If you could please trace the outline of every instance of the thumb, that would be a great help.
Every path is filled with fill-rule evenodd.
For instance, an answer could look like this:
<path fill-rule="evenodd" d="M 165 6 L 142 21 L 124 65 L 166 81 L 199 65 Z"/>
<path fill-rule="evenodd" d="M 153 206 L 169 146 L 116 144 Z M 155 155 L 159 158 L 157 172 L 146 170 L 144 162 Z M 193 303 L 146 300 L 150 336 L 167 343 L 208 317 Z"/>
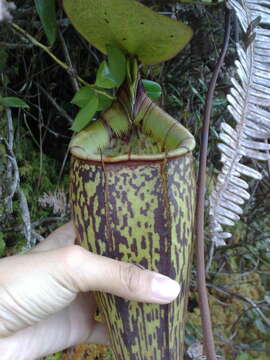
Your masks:
<path fill-rule="evenodd" d="M 144 270 L 133 264 L 119 261 L 91 253 L 78 246 L 74 245 L 65 249 L 65 262 L 66 266 L 65 271 L 68 275 L 71 284 L 75 287 L 74 291 L 83 291 L 96 290 L 113 294 L 129 300 L 133 300 L 142 302 L 166 304 L 174 300 L 179 293 L 180 287 L 177 282 L 165 276 L 148 270 Z"/>

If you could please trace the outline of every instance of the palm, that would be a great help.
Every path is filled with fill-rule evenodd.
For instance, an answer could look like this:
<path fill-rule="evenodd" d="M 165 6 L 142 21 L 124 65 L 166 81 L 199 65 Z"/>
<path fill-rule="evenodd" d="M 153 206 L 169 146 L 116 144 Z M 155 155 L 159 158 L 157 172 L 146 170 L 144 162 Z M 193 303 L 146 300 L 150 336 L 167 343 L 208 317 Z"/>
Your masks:
<path fill-rule="evenodd" d="M 108 343 L 108 339 L 103 324 L 98 324 L 94 319 L 94 317 L 97 307 L 94 297 L 92 293 L 80 293 L 68 307 L 31 326 L 21 330 L 10 337 L 16 339 L 15 343 L 17 348 L 17 354 L 30 352 L 34 359 L 41 354 L 45 354 L 52 353 L 83 342 L 91 342 L 104 344 Z M 28 350 L 23 350 L 26 346 Z"/>

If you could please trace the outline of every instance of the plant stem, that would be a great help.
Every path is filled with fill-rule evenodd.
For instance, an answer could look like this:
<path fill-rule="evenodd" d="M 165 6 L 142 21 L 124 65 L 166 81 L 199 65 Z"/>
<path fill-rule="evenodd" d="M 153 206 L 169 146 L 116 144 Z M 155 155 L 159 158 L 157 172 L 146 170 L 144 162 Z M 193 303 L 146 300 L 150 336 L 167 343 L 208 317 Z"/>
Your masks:
<path fill-rule="evenodd" d="M 48 54 L 55 62 L 69 73 L 72 77 L 76 78 L 79 82 L 85 86 L 92 88 L 97 93 L 107 97 L 107 98 L 112 99 L 112 100 L 116 98 L 110 95 L 106 92 L 96 88 L 95 85 L 91 84 L 87 82 L 78 75 L 76 73 L 73 68 L 72 68 L 55 56 L 50 50 L 50 48 L 41 43 L 35 38 L 22 28 L 18 25 L 14 23 L 10 23 L 13 29 L 20 33 L 25 37 L 34 45 L 40 48 Z"/>
<path fill-rule="evenodd" d="M 214 340 L 212 329 L 211 318 L 209 308 L 206 284 L 204 249 L 204 218 L 205 198 L 206 176 L 207 153 L 210 119 L 213 99 L 216 82 L 227 50 L 230 36 L 231 18 L 231 11 L 226 8 L 225 13 L 225 31 L 223 47 L 212 76 L 209 87 L 206 101 L 201 142 L 200 151 L 199 173 L 198 175 L 197 192 L 196 213 L 195 217 L 196 221 L 195 227 L 195 231 L 197 242 L 196 252 L 197 266 L 197 284 L 198 288 L 200 309 L 202 321 L 204 350 L 206 353 L 208 360 L 216 360 L 216 356 Z"/>

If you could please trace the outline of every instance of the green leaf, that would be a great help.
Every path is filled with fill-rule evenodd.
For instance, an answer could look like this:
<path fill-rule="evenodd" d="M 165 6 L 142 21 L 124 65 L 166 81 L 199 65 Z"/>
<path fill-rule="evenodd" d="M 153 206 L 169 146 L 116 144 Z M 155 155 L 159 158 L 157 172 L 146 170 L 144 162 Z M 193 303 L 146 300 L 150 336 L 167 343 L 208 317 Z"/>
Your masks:
<path fill-rule="evenodd" d="M 101 111 L 108 109 L 111 105 L 113 101 L 113 100 L 101 94 L 98 94 L 99 103 L 98 105 L 98 109 L 96 110 Z"/>
<path fill-rule="evenodd" d="M 238 355 L 236 359 L 237 360 L 250 360 L 250 356 L 246 353 L 242 353 Z"/>
<path fill-rule="evenodd" d="M 115 47 L 111 46 L 107 46 L 108 61 L 109 67 L 112 77 L 115 81 L 116 82 L 116 86 L 118 87 L 122 84 L 125 79 L 126 75 L 126 58 L 123 52 L 119 49 Z"/>
<path fill-rule="evenodd" d="M 78 91 L 77 91 L 75 95 L 70 102 L 80 107 L 80 108 L 84 107 L 95 94 L 94 90 L 93 90 L 86 86 L 87 87 L 83 87 Z"/>
<path fill-rule="evenodd" d="M 28 108 L 29 110 L 29 105 L 27 103 L 20 99 L 16 97 L 0 97 L 0 105 L 2 105 L 6 107 L 19 108 Z"/>
<path fill-rule="evenodd" d="M 78 113 L 75 118 L 74 122 L 71 128 L 73 131 L 77 131 L 78 132 L 84 128 L 92 119 L 98 108 L 98 98 L 95 94 L 90 100 Z"/>
<path fill-rule="evenodd" d="M 152 99 L 157 99 L 161 96 L 162 92 L 162 90 L 161 86 L 157 83 L 153 81 L 147 80 L 142 80 L 143 85 L 146 92 L 148 96 Z"/>
<path fill-rule="evenodd" d="M 103 61 L 100 65 L 97 72 L 96 81 L 96 86 L 104 88 L 109 89 L 113 88 L 117 86 L 117 84 L 112 75 L 110 71 L 110 69 L 106 61 Z"/>
<path fill-rule="evenodd" d="M 56 11 L 55 0 L 35 0 L 35 4 L 37 12 L 40 18 L 41 22 L 49 43 L 51 46 L 55 42 L 57 30 L 56 15 Z"/>
<path fill-rule="evenodd" d="M 153 11 L 135 0 L 99 0 L 97 5 L 97 0 L 63 0 L 64 7 L 67 14 L 76 29 L 93 45 L 107 55 L 108 45 L 119 48 L 128 54 L 136 56 L 141 63 L 148 64 L 153 64 L 165 61 L 176 55 L 189 41 L 192 35 L 192 29 L 188 26 L 175 20 Z"/>
<path fill-rule="evenodd" d="M 4 233 L 0 232 L 0 256 L 3 256 L 5 251 L 6 245 L 3 238 L 3 234 Z"/>

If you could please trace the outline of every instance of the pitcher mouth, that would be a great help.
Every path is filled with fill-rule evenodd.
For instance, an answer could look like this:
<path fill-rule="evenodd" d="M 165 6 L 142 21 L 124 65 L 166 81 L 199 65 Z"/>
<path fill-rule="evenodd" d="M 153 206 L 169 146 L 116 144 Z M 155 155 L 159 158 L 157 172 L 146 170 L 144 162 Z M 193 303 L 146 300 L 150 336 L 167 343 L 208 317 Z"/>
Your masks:
<path fill-rule="evenodd" d="M 194 149 L 195 145 L 194 137 L 190 134 L 188 130 L 174 120 L 173 133 L 171 137 L 174 137 L 173 142 L 175 144 L 178 136 L 178 144 L 171 146 L 165 145 L 171 142 L 170 141 L 170 134 L 167 134 L 167 139 L 165 144 L 156 139 L 153 133 L 149 136 L 142 134 L 139 135 L 141 142 L 144 142 L 144 138 L 150 139 L 152 140 L 151 147 L 141 147 L 140 151 L 136 151 L 130 140 L 127 146 L 119 144 L 121 142 L 121 138 L 118 139 L 114 138 L 118 143 L 112 147 L 111 144 L 112 137 L 109 137 L 107 133 L 102 134 L 106 136 L 102 136 L 103 142 L 98 144 L 96 143 L 101 137 L 100 133 L 102 130 L 102 122 L 96 122 L 92 124 L 87 128 L 76 135 L 72 140 L 69 147 L 72 156 L 88 162 L 103 162 L 108 163 L 131 162 L 133 163 L 161 161 L 165 159 L 171 159 L 183 156 L 190 152 Z M 123 140 L 121 144 L 125 144 Z"/>
<path fill-rule="evenodd" d="M 113 156 L 103 154 L 102 151 L 98 154 L 89 154 L 85 153 L 81 148 L 74 146 L 71 147 L 71 153 L 73 157 L 83 160 L 87 162 L 96 163 L 117 163 L 124 162 L 133 163 L 139 164 L 145 162 L 159 162 L 163 160 L 168 159 L 168 160 L 183 156 L 192 151 L 190 148 L 190 144 L 186 144 L 179 147 L 178 149 L 169 151 L 150 155 L 136 154 L 128 154 Z"/>
<path fill-rule="evenodd" d="M 159 161 L 182 156 L 193 150 L 195 146 L 195 140 L 192 134 L 182 125 L 150 99 L 145 92 L 142 83 L 138 80 L 136 91 L 136 97 L 132 95 L 130 81 L 126 81 L 119 89 L 117 93 L 117 98 L 109 109 L 102 113 L 100 117 L 83 130 L 73 137 L 70 144 L 70 150 L 72 155 L 83 160 L 113 163 L 131 161 Z"/>

